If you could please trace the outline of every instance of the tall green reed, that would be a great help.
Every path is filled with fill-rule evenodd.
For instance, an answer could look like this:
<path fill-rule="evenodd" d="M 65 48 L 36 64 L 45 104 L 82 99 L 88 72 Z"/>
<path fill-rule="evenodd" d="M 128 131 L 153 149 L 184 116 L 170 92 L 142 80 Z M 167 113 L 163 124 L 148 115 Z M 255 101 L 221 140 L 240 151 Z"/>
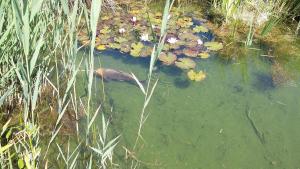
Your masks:
<path fill-rule="evenodd" d="M 59 132 L 62 127 L 62 119 L 67 110 L 72 106 L 74 110 L 78 110 L 79 104 L 75 89 L 76 79 L 80 65 L 78 67 L 77 60 L 78 47 L 77 40 L 77 31 L 83 17 L 92 24 L 86 24 L 87 28 L 91 27 L 93 42 L 95 39 L 97 22 L 101 7 L 101 0 L 93 1 L 91 17 L 85 4 L 78 0 L 73 1 L 72 6 L 68 0 L 52 1 L 47 0 L 41 1 L 32 0 L 28 1 L 4 0 L 0 2 L 0 55 L 1 53 L 0 63 L 1 67 L 0 72 L 1 77 L 0 86 L 0 102 L 1 110 L 6 111 L 2 106 L 11 104 L 16 105 L 15 99 L 19 100 L 22 106 L 22 123 L 11 128 L 10 119 L 5 124 L 1 133 L 0 156 L 0 168 L 14 168 L 15 164 L 11 161 L 17 160 L 20 161 L 19 167 L 24 165 L 28 168 L 39 168 L 45 162 L 46 164 L 49 159 L 47 152 L 53 143 L 59 141 Z M 113 149 L 117 142 L 117 137 L 111 140 L 108 139 L 107 134 L 108 123 L 103 120 L 105 128 L 93 130 L 92 134 L 98 137 L 98 133 L 102 133 L 98 140 L 90 142 L 89 134 L 99 110 L 96 110 L 93 115 L 89 104 L 83 105 L 88 107 L 86 113 L 87 119 L 86 135 L 84 138 L 86 144 L 82 144 L 81 136 L 77 134 L 78 144 L 73 151 L 73 156 L 69 147 L 66 151 L 62 146 L 57 144 L 57 151 L 58 159 L 63 161 L 66 168 L 73 168 L 80 166 L 89 166 L 102 165 L 103 169 L 107 165 L 106 161 L 112 159 Z M 49 87 L 53 89 L 53 94 L 56 104 L 52 109 L 57 113 L 57 120 L 49 139 L 46 153 L 41 152 L 42 146 L 39 140 L 40 133 L 39 122 L 37 116 L 41 107 L 39 98 L 43 93 L 41 92 L 43 87 Z M 91 90 L 93 75 L 93 49 L 96 43 L 92 43 L 88 65 L 89 75 L 89 88 Z M 90 157 L 88 161 L 77 162 L 79 156 Z M 100 162 L 97 157 L 93 159 L 93 155 L 104 159 Z M 96 153 L 94 149 L 101 150 L 102 154 Z M 3 143 L 3 138 L 7 139 L 9 143 Z M 91 99 L 91 91 L 89 90 L 89 103 Z M 55 81 L 47 75 L 54 76 Z M 99 143 L 102 143 L 103 147 L 98 147 Z M 45 161 L 40 158 L 43 154 Z M 78 152 L 85 150 L 83 154 Z M 16 153 L 17 155 L 11 156 Z"/>

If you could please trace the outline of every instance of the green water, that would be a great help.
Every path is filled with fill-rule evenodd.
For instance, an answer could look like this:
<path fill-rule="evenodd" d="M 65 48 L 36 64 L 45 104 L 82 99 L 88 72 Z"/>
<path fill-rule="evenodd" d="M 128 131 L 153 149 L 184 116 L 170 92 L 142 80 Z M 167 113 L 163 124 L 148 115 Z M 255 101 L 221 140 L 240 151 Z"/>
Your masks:
<path fill-rule="evenodd" d="M 266 169 L 270 168 L 287 169 L 293 169 L 300 168 L 300 122 L 300 114 L 299 105 L 300 101 L 299 78 L 299 59 L 295 58 L 281 60 L 282 66 L 293 76 L 294 82 L 286 85 L 274 87 L 272 83 L 271 73 L 271 63 L 269 59 L 261 56 L 261 51 L 249 50 L 248 54 L 236 60 L 223 59 L 218 56 L 213 56 L 208 59 L 197 61 L 197 70 L 206 70 L 207 78 L 201 82 L 192 82 L 187 80 L 186 73 L 174 67 L 167 67 L 158 64 L 153 79 L 160 79 L 147 111 L 151 113 L 143 128 L 142 134 L 144 141 L 140 140 L 143 147 L 134 155 L 143 162 L 137 168 L 198 169 L 216 169 L 220 168 L 239 169 Z M 104 87 L 106 95 L 106 99 L 114 109 L 110 115 L 114 135 L 121 134 L 120 141 L 115 153 L 115 160 L 121 164 L 120 168 L 129 168 L 131 163 L 125 160 L 125 152 L 122 146 L 132 149 L 137 133 L 139 117 L 144 100 L 142 92 L 136 86 L 123 82 L 105 82 Z M 103 67 L 112 68 L 134 73 L 142 80 L 146 78 L 148 63 L 148 59 L 135 59 L 116 52 L 99 53 L 95 58 L 97 68 L 100 60 Z M 101 80 L 96 78 L 93 94 L 99 99 L 95 99 L 95 104 L 100 104 L 103 99 Z M 246 116 L 250 111 L 250 119 Z"/>

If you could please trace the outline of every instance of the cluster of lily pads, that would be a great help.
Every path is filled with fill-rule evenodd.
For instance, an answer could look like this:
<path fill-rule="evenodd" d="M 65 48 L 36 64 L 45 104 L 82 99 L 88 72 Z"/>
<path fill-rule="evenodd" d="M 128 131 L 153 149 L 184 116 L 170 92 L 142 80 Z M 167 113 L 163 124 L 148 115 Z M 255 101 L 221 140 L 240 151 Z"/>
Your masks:
<path fill-rule="evenodd" d="M 149 11 L 146 7 L 137 5 L 132 7 L 131 7 L 129 11 L 117 11 L 113 13 L 108 13 L 102 16 L 97 28 L 96 49 L 100 51 L 105 50 L 109 48 L 118 50 L 124 53 L 128 53 L 133 57 L 150 57 L 152 50 L 154 44 L 160 36 L 160 27 L 162 20 L 162 13 Z M 168 30 L 164 47 L 158 59 L 165 65 L 173 65 L 181 69 L 190 70 L 187 74 L 190 80 L 199 81 L 203 80 L 206 76 L 203 71 L 197 72 L 194 71 L 196 64 L 195 59 L 206 59 L 210 56 L 210 52 L 219 50 L 223 48 L 222 43 L 211 41 L 209 30 L 204 26 L 205 21 L 196 17 L 200 14 L 198 13 L 189 14 L 181 12 L 179 8 L 173 8 L 168 18 Z M 79 40 L 82 45 L 87 45 L 91 42 L 87 31 L 79 32 Z"/>

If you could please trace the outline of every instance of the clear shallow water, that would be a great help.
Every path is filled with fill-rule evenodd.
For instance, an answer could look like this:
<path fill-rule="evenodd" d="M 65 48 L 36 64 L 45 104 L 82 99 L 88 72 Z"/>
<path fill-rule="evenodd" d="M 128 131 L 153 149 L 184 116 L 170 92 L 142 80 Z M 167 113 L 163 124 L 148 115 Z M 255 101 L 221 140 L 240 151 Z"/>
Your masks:
<path fill-rule="evenodd" d="M 155 91 L 150 104 L 147 110 L 151 113 L 143 129 L 142 133 L 144 140 L 142 149 L 135 156 L 144 163 L 138 168 L 194 168 L 202 168 L 209 169 L 224 168 L 259 169 L 274 168 L 283 169 L 300 168 L 300 131 L 300 111 L 299 106 L 300 100 L 299 77 L 299 58 L 283 59 L 282 64 L 294 77 L 296 86 L 287 85 L 279 87 L 274 87 L 271 80 L 271 62 L 267 59 L 260 56 L 261 52 L 254 50 L 249 50 L 248 55 L 238 60 L 228 60 L 215 56 L 205 60 L 198 60 L 197 70 L 206 70 L 207 78 L 200 83 L 188 81 L 185 73 L 174 67 L 158 66 L 154 74 L 155 78 L 159 78 L 159 83 Z M 121 134 L 120 142 L 117 149 L 115 159 L 121 163 L 121 168 L 128 168 L 131 162 L 124 162 L 125 153 L 122 146 L 132 149 L 135 140 L 138 126 L 139 114 L 141 112 L 144 98 L 138 87 L 124 82 L 109 82 L 104 84 L 105 92 L 105 100 L 114 108 L 110 116 L 112 120 L 113 135 Z M 99 58 L 103 67 L 112 68 L 134 73 L 142 80 L 146 78 L 148 67 L 148 59 L 137 59 L 115 52 L 102 52 L 95 57 L 96 67 L 100 67 Z M 100 79 L 96 79 L 94 88 L 95 104 L 100 104 L 103 99 L 102 90 L 102 83 Z M 264 138 L 263 143 L 256 133 L 251 121 Z M 79 78 L 83 85 L 85 78 Z M 250 120 L 246 116 L 250 110 Z"/>

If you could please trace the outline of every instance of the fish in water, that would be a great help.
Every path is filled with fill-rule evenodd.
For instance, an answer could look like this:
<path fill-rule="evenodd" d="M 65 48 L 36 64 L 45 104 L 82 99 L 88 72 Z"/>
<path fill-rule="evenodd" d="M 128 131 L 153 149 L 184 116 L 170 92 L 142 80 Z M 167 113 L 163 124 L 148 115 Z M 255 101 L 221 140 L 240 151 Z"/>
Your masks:
<path fill-rule="evenodd" d="M 133 84 L 137 84 L 137 83 L 132 74 L 118 70 L 106 68 L 100 68 L 96 70 L 95 69 L 95 74 L 100 77 L 107 81 L 123 81 L 128 82 Z M 143 83 L 143 81 L 139 81 L 142 83 Z"/>

